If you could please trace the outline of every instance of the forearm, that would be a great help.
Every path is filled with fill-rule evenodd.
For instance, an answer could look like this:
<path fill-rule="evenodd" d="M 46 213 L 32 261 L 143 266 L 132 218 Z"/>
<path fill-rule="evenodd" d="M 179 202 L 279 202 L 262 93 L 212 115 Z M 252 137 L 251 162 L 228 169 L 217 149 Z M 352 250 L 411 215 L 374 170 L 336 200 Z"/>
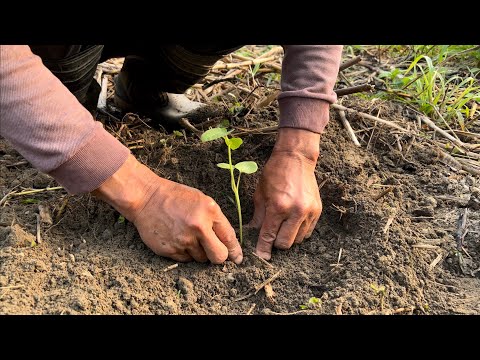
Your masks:
<path fill-rule="evenodd" d="M 51 175 L 70 192 L 75 194 L 89 192 L 96 188 L 117 171 L 127 158 L 130 151 L 105 130 L 77 100 L 68 90 L 42 63 L 39 57 L 33 54 L 28 46 L 20 46 L 0 45 L 0 135 L 4 137 L 36 168 Z"/>
<path fill-rule="evenodd" d="M 143 203 L 145 202 L 145 198 L 152 195 L 157 189 L 154 187 L 159 178 L 147 167 L 136 160 L 133 155 L 129 155 L 124 164 L 110 177 L 96 189 L 92 193 L 93 195 L 109 204 L 113 207 L 130 221 L 135 221 L 135 214 L 139 212 Z"/>

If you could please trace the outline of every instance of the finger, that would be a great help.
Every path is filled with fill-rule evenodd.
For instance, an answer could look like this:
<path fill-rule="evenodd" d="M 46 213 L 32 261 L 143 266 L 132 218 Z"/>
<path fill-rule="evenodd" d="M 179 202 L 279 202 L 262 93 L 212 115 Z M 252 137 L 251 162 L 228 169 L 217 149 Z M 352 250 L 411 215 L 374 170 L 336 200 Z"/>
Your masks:
<path fill-rule="evenodd" d="M 243 253 L 240 245 L 238 241 L 234 230 L 227 219 L 224 214 L 220 211 L 216 219 L 213 223 L 213 230 L 216 235 L 221 242 L 225 245 L 228 251 L 228 258 L 232 261 L 237 264 L 241 264 L 243 260 Z"/>
<path fill-rule="evenodd" d="M 305 220 L 301 225 L 295 238 L 294 243 L 300 244 L 301 243 L 302 243 L 306 236 L 307 232 L 309 229 L 311 222 L 312 221 Z"/>
<path fill-rule="evenodd" d="M 220 264 L 224 262 L 228 257 L 228 250 L 226 246 L 221 242 L 212 228 L 205 228 L 201 233 L 199 237 L 200 242 L 203 247 L 208 258 L 213 264 Z"/>
<path fill-rule="evenodd" d="M 169 256 L 168 257 L 176 261 L 181 262 L 190 262 L 194 259 L 190 255 L 186 253 L 182 254 L 181 253 L 177 253 Z"/>
<path fill-rule="evenodd" d="M 278 232 L 277 238 L 274 243 L 274 246 L 279 249 L 284 250 L 289 249 L 293 244 L 300 228 L 303 222 L 303 218 L 297 218 L 292 216 L 283 222 Z"/>
<path fill-rule="evenodd" d="M 270 214 L 266 214 L 266 215 L 261 228 L 256 248 L 256 254 L 262 258 L 266 260 L 270 260 L 272 248 L 276 238 L 281 225 L 283 221 L 284 217 L 278 213 Z"/>
<path fill-rule="evenodd" d="M 315 217 L 315 218 L 311 223 L 306 233 L 305 238 L 307 239 L 311 237 L 313 232 L 315 229 L 317 223 L 320 217 L 320 213 L 319 215 Z"/>
<path fill-rule="evenodd" d="M 265 216 L 266 211 L 265 207 L 265 203 L 259 196 L 255 194 L 253 199 L 254 201 L 254 214 L 251 221 L 248 223 L 247 227 L 252 227 L 256 229 L 260 229 L 263 223 Z"/>
<path fill-rule="evenodd" d="M 206 262 L 208 259 L 204 249 L 199 245 L 188 249 L 187 252 L 195 261 L 200 262 Z"/>

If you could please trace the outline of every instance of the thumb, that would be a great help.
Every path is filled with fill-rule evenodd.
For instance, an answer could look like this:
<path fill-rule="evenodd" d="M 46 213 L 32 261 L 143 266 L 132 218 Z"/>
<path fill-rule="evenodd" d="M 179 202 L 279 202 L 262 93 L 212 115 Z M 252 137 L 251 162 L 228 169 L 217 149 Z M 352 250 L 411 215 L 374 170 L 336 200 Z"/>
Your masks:
<path fill-rule="evenodd" d="M 213 230 L 217 236 L 220 241 L 227 247 L 228 251 L 228 258 L 236 264 L 240 264 L 243 260 L 243 253 L 240 245 L 236 237 L 235 231 L 223 213 L 219 209 L 219 212 L 216 217 L 213 223 Z"/>

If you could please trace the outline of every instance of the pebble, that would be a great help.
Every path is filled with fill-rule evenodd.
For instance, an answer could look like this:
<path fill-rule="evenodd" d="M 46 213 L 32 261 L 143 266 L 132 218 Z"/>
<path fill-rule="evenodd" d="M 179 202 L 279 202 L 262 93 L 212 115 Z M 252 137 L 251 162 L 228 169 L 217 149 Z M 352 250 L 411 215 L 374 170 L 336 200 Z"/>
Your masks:
<path fill-rule="evenodd" d="M 130 307 L 133 309 L 137 309 L 138 307 L 138 302 L 136 300 L 132 299 L 130 301 Z"/>
<path fill-rule="evenodd" d="M 235 282 L 235 276 L 234 278 L 233 273 L 228 273 L 226 277 L 226 280 L 229 282 L 233 282 L 231 283 Z"/>
<path fill-rule="evenodd" d="M 33 187 L 38 189 L 42 189 L 48 187 L 52 181 L 53 180 L 50 176 L 40 172 L 33 178 Z"/>
<path fill-rule="evenodd" d="M 437 200 L 432 196 L 428 196 L 423 200 L 422 205 L 426 206 L 430 206 L 434 208 L 438 207 L 437 206 Z"/>
<path fill-rule="evenodd" d="M 468 203 L 467 204 L 468 207 L 475 211 L 476 211 L 480 210 L 480 199 L 476 199 L 475 197 L 471 197 Z"/>
<path fill-rule="evenodd" d="M 193 283 L 189 280 L 183 277 L 180 277 L 177 282 L 177 286 L 180 291 L 182 295 L 184 295 L 187 301 L 192 302 L 196 302 L 197 298 L 194 292 L 194 288 Z"/>
<path fill-rule="evenodd" d="M 412 215 L 420 217 L 421 216 L 427 217 L 430 217 L 434 215 L 434 210 L 432 206 L 426 206 L 424 207 L 418 208 L 412 211 Z"/>
<path fill-rule="evenodd" d="M 69 258 L 71 262 L 75 262 L 75 256 L 73 254 L 69 254 Z"/>
<path fill-rule="evenodd" d="M 84 271 L 83 271 L 81 275 L 82 275 L 88 278 L 94 278 L 94 277 L 91 273 L 90 271 L 86 270 Z"/>
<path fill-rule="evenodd" d="M 112 238 L 112 234 L 113 235 L 111 230 L 109 229 L 105 229 L 102 234 L 102 236 L 101 234 L 103 240 L 110 240 Z"/>
<path fill-rule="evenodd" d="M 467 184 L 471 186 L 475 185 L 475 179 L 471 176 L 469 176 L 471 175 L 467 176 L 466 181 Z"/>

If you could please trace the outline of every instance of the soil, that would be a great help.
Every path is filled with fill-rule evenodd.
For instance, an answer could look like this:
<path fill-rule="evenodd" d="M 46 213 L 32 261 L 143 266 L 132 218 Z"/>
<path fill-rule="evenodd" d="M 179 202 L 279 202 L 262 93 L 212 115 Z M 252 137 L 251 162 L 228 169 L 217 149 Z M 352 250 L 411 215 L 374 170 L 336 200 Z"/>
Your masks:
<path fill-rule="evenodd" d="M 401 137 L 402 152 L 397 145 L 395 135 L 380 126 L 367 137 L 368 145 L 358 148 L 351 142 L 333 109 L 330 122 L 321 140 L 321 153 L 316 171 L 323 204 L 323 214 L 311 238 L 287 251 L 275 250 L 269 266 L 252 254 L 258 234 L 254 229 L 244 229 L 244 262 L 238 266 L 230 262 L 219 265 L 192 263 L 181 263 L 174 267 L 175 261 L 157 256 L 144 245 L 132 224 L 123 220 L 115 210 L 89 195 L 69 197 L 64 190 L 48 191 L 24 196 L 10 197 L 0 209 L 0 314 L 379 314 L 479 314 L 480 307 L 480 179 L 442 163 L 431 144 L 418 138 Z M 229 175 L 214 165 L 226 159 L 225 146 L 219 142 L 203 143 L 187 132 L 184 137 L 149 128 L 146 124 L 131 129 L 134 135 L 145 140 L 144 147 L 132 150 L 137 157 L 161 176 L 199 189 L 216 199 L 233 226 L 238 226 L 235 208 L 230 200 Z M 28 164 L 10 166 L 24 159 L 4 140 L 0 139 L 0 193 L 2 197 L 15 187 L 43 189 L 59 185 L 52 178 L 37 171 Z M 257 161 L 261 170 L 275 143 L 275 134 L 250 134 L 243 136 L 244 144 L 235 154 L 239 159 Z M 353 97 L 342 104 L 375 114 L 381 109 L 383 118 L 407 126 L 410 121 L 399 106 L 386 102 L 372 103 Z M 278 115 L 276 102 L 260 111 L 252 111 L 248 116 L 231 118 L 232 124 L 253 129 L 276 124 Z M 253 214 L 252 197 L 260 172 L 242 178 L 241 192 L 245 223 Z M 41 224 L 42 243 L 35 245 L 38 204 L 48 207 L 54 224 Z M 468 208 L 467 233 L 459 252 L 455 236 L 458 218 Z M 282 271 L 268 289 L 269 297 L 262 288 L 255 294 L 254 288 L 278 272 Z M 377 196 L 391 186 L 393 190 L 376 200 Z M 107 126 L 111 126 L 108 119 L 101 118 Z"/>

